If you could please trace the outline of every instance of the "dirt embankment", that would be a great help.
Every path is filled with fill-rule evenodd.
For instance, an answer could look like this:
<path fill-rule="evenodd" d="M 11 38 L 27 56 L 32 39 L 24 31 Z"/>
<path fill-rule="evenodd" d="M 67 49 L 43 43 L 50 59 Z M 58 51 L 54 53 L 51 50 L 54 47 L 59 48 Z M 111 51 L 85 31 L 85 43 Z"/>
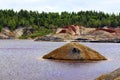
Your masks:
<path fill-rule="evenodd" d="M 34 39 L 37 41 L 64 41 L 69 40 L 78 41 L 82 41 L 97 42 L 120 42 L 120 28 L 110 28 L 106 27 L 102 28 L 87 28 L 83 26 L 69 25 L 71 26 L 66 26 L 63 28 L 59 28 L 57 29 L 55 34 L 43 36 L 42 37 L 40 36 L 39 38 L 39 36 Z M 34 33 L 34 29 L 29 27 L 25 27 L 25 28 L 20 27 L 13 31 L 9 31 L 11 30 L 7 28 L 3 28 L 1 32 L 0 33 L 0 39 L 17 39 L 23 35 L 31 35 L 29 34 Z"/>
<path fill-rule="evenodd" d="M 42 41 L 47 40 L 42 38 L 46 38 L 45 37 L 50 39 L 46 39 L 50 41 L 51 41 L 51 36 L 52 38 L 53 36 L 52 41 L 56 41 L 56 39 L 53 40 L 53 38 L 58 38 L 62 40 L 63 41 L 69 40 L 76 41 L 85 41 L 89 42 L 87 41 L 92 42 L 120 42 L 120 28 L 110 28 L 106 27 L 102 28 L 87 28 L 82 26 L 77 26 L 73 25 L 69 26 L 65 26 L 64 28 L 59 28 L 57 29 L 55 34 L 49 36 L 49 37 L 47 36 L 39 37 L 39 39 L 36 39 Z"/>
<path fill-rule="evenodd" d="M 12 32 L 9 28 L 5 27 L 7 28 L 2 28 L 1 32 L 0 33 L 0 39 L 19 39 L 19 37 L 21 37 L 23 35 L 28 35 L 32 33 L 34 32 L 32 31 L 34 31 L 32 27 L 23 27 L 25 28 L 21 27 L 20 27 L 16 29 L 13 31 Z"/>
<path fill-rule="evenodd" d="M 22 36 L 24 32 L 24 28 L 21 27 L 13 31 L 12 32 L 9 28 L 5 27 L 7 28 L 3 28 L 0 33 L 0 39 L 17 39 L 21 36 Z"/>

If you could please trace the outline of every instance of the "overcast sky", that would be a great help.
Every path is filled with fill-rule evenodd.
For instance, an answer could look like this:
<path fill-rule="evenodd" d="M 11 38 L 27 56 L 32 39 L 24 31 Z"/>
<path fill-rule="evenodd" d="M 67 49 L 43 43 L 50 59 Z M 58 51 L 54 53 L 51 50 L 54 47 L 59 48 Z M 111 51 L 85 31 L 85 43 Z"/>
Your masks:
<path fill-rule="evenodd" d="M 77 12 L 82 10 L 83 11 L 90 10 L 101 11 L 109 13 L 114 13 L 112 12 L 116 13 L 120 12 L 120 0 L 0 0 L 0 9 L 12 9 L 16 11 L 20 11 L 18 10 L 23 9 L 36 11 L 43 12 L 41 11 L 50 12 L 60 12 L 64 11 L 73 12 L 71 11 Z"/>

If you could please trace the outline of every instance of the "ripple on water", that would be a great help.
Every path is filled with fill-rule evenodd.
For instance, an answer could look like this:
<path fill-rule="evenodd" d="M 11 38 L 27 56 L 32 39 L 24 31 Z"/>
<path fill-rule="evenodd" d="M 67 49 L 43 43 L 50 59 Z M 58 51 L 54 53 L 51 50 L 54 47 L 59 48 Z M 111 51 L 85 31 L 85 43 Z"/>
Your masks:
<path fill-rule="evenodd" d="M 119 53 L 120 55 L 120 44 L 116 43 L 82 43 L 84 44 L 92 48 L 93 48 L 99 52 L 103 55 L 109 59 L 105 61 L 89 62 L 82 63 L 80 62 L 62 62 L 50 60 L 42 59 L 41 57 L 51 51 L 65 44 L 67 42 L 36 42 L 29 40 L 0 40 L 0 80 L 94 80 L 94 79 L 102 74 L 110 72 L 114 70 L 120 66 L 119 62 L 120 58 Z"/>

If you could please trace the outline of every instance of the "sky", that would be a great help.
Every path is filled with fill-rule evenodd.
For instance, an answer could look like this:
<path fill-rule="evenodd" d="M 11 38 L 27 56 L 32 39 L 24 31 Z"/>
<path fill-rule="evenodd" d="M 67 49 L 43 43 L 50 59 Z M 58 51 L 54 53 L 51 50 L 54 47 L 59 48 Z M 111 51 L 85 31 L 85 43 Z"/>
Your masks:
<path fill-rule="evenodd" d="M 85 11 L 94 10 L 99 12 L 100 11 L 107 13 L 114 13 L 116 14 L 120 12 L 120 0 L 0 0 L 0 9 L 14 9 L 12 10 L 18 11 L 22 9 L 35 11 L 42 12 L 42 11 L 47 12 L 64 12 L 62 11 L 72 12 Z"/>

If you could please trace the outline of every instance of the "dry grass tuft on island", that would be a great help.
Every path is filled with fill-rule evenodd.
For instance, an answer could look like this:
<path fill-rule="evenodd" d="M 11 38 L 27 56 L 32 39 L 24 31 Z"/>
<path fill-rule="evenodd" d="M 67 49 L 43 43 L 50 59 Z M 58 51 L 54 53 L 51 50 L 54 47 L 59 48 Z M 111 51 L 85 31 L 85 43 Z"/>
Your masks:
<path fill-rule="evenodd" d="M 72 60 L 87 61 L 93 61 L 106 60 L 106 58 L 102 55 L 100 54 L 96 51 L 84 45 L 80 44 L 77 42 L 72 42 L 68 43 L 59 48 L 58 48 L 47 54 L 43 56 L 44 59 L 48 59 L 61 60 Z"/>

